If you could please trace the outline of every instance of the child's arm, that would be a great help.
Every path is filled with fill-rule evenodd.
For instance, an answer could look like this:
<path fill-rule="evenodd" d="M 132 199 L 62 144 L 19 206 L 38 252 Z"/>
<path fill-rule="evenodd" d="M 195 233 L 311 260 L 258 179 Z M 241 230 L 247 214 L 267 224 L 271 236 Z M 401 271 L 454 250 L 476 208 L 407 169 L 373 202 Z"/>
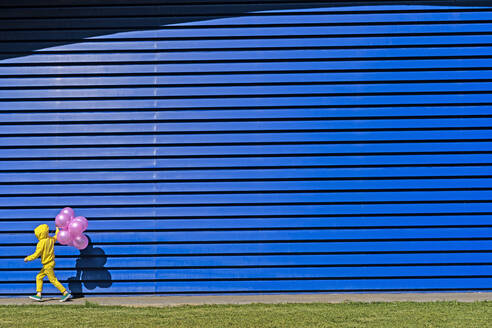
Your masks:
<path fill-rule="evenodd" d="M 56 226 L 56 231 L 54 237 L 53 237 L 56 242 L 57 238 L 59 232 L 59 228 L 57 227 Z"/>
<path fill-rule="evenodd" d="M 42 252 L 42 248 L 43 250 L 41 243 L 42 245 L 41 241 L 37 243 L 36 251 L 31 255 L 26 257 L 25 256 L 24 262 L 30 261 L 34 260 L 40 256 Z"/>

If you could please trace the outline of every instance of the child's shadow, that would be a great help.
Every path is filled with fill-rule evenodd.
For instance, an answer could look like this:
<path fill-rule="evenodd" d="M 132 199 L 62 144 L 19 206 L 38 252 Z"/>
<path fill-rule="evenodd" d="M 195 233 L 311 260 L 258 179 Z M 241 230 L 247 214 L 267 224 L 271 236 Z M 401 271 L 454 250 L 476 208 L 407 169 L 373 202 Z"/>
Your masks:
<path fill-rule="evenodd" d="M 70 291 L 74 298 L 84 297 L 82 285 L 88 290 L 92 290 L 97 287 L 104 288 L 109 288 L 112 284 L 111 274 L 104 266 L 107 261 L 107 257 L 103 249 L 93 246 L 91 239 L 88 236 L 89 242 L 88 247 L 80 251 L 80 255 L 76 261 L 76 276 L 68 278 L 68 286 Z"/>

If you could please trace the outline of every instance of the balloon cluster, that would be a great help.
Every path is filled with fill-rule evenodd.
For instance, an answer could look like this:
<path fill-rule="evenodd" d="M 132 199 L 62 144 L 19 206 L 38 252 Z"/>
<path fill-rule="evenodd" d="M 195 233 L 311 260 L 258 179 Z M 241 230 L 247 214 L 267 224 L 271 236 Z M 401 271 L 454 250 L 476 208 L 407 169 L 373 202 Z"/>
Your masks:
<path fill-rule="evenodd" d="M 75 213 L 73 209 L 69 207 L 64 207 L 66 208 L 62 209 L 55 219 L 55 223 L 58 228 L 60 228 L 57 239 L 60 244 L 72 246 L 80 250 L 82 250 L 86 248 L 88 244 L 88 240 L 87 236 L 83 232 L 88 228 L 88 222 L 86 218 L 82 216 L 75 217 Z"/>

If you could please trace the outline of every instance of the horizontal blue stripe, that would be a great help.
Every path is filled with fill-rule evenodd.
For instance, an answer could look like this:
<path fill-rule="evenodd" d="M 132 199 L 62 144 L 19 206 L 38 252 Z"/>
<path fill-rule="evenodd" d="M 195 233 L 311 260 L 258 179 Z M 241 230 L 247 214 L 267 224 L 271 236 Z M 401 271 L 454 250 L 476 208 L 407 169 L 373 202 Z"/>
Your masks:
<path fill-rule="evenodd" d="M 155 108 L 169 108 L 212 107 L 221 108 L 243 106 L 246 102 L 250 107 L 267 106 L 339 106 L 388 105 L 395 105 L 408 104 L 413 105 L 434 103 L 441 104 L 451 104 L 460 103 L 467 104 L 488 103 L 489 98 L 489 94 L 442 94 L 440 95 L 410 95 L 388 96 L 376 95 L 378 96 L 359 96 L 309 97 L 305 96 L 295 97 L 289 97 L 285 96 L 277 97 L 256 96 L 252 98 L 247 98 L 201 99 L 180 99 L 116 100 L 102 99 L 97 101 L 91 100 L 78 100 L 55 101 L 51 100 L 41 101 L 15 101 L 4 101 L 0 102 L 0 110 L 4 110 L 21 109 L 26 110 L 33 107 L 37 107 L 37 110 L 48 109 L 52 110 L 63 107 L 80 108 L 86 109 L 94 107 L 100 108 L 115 108 L 123 105 L 130 109 L 142 107 L 147 108 L 155 106 Z"/>
<path fill-rule="evenodd" d="M 370 108 L 331 108 L 273 109 L 262 109 L 202 110 L 169 110 L 161 111 L 157 108 L 153 111 L 149 110 L 104 112 L 65 112 L 61 111 L 56 113 L 0 113 L 0 122 L 4 123 L 25 122 L 34 122 L 67 121 L 74 122 L 78 121 L 100 123 L 107 121 L 148 120 L 209 120 L 260 119 L 311 118 L 359 118 L 369 117 L 378 118 L 393 117 L 397 118 L 413 116 L 425 117 L 430 116 L 490 115 L 492 111 L 488 106 L 445 106 L 439 107 L 430 107 L 420 106 L 416 107 Z"/>
<path fill-rule="evenodd" d="M 90 218 L 111 217 L 116 218 L 123 217 L 127 218 L 144 216 L 149 217 L 160 216 L 169 218 L 178 217 L 200 217 L 249 216 L 259 216 L 272 215 L 279 216 L 332 215 L 363 216 L 368 215 L 405 214 L 440 213 L 444 214 L 465 213 L 475 214 L 480 213 L 489 214 L 491 206 L 487 203 L 475 203 L 471 205 L 463 202 L 462 204 L 375 204 L 353 205 L 310 205 L 248 206 L 225 206 L 169 207 L 142 207 L 120 208 L 102 207 L 94 208 L 88 207 L 83 209 L 83 215 Z M 54 218 L 59 211 L 59 207 L 40 209 L 0 209 L 0 219 L 27 218 Z"/>
<path fill-rule="evenodd" d="M 490 70 L 481 71 L 413 72 L 376 72 L 354 73 L 291 73 L 277 74 L 273 73 L 257 74 L 201 75 L 163 76 L 148 76 L 88 77 L 84 78 L 68 77 L 55 78 L 49 77 L 29 78 L 0 78 L 0 87 L 46 87 L 89 86 L 93 88 L 100 86 L 137 85 L 147 85 L 151 86 L 157 84 L 161 85 L 188 84 L 215 84 L 238 83 L 275 83 L 328 82 L 332 83 L 339 82 L 370 81 L 411 81 L 416 80 L 420 81 L 433 80 L 474 79 L 490 79 Z M 105 113 L 101 116 L 117 115 L 124 117 L 124 113 Z M 76 117 L 84 114 L 72 113 Z M 333 87 L 327 87 L 330 91 Z M 138 112 L 143 115 L 147 113 Z M 174 114 L 169 112 L 165 114 Z"/>
<path fill-rule="evenodd" d="M 47 196 L 0 198 L 0 208 L 9 208 L 13 206 L 37 206 L 62 207 L 67 204 L 74 206 L 97 206 L 140 205 L 169 206 L 190 205 L 237 204 L 248 205 L 252 204 L 261 205 L 275 203 L 281 204 L 300 203 L 339 203 L 350 202 L 354 203 L 389 202 L 436 202 L 479 201 L 488 202 L 492 197 L 492 191 L 427 191 L 385 192 L 365 192 L 326 193 L 322 192 L 298 193 L 279 193 L 267 194 L 260 192 L 237 194 L 193 195 L 166 195 L 120 196 L 116 195 L 100 196 L 61 196 L 51 197 Z"/>
<path fill-rule="evenodd" d="M 152 293 L 172 293 L 176 292 L 185 293 L 207 292 L 211 293 L 232 292 L 262 292 L 301 291 L 305 290 L 316 291 L 325 291 L 337 290 L 341 292 L 355 290 L 364 291 L 403 289 L 437 289 L 441 288 L 453 290 L 466 288 L 472 291 L 476 289 L 490 289 L 491 278 L 449 278 L 447 279 L 398 279 L 360 280 L 322 281 L 317 280 L 311 281 L 269 281 L 217 282 L 213 283 L 207 282 L 163 282 L 157 283 L 151 282 L 146 284 L 142 283 L 137 284 L 132 282 L 122 283 L 114 283 L 110 289 L 98 288 L 91 290 L 84 289 L 83 291 L 96 294 L 101 293 L 123 293 L 128 294 L 141 292 Z M 33 289 L 34 284 L 9 284 L 0 286 L 0 294 L 25 293 L 30 293 Z M 44 289 L 44 294 L 60 294 L 55 288 L 48 283 Z"/>
<path fill-rule="evenodd" d="M 252 36 L 292 36 L 297 35 L 301 37 L 304 35 L 363 34 L 375 34 L 382 33 L 386 34 L 409 33 L 438 33 L 469 32 L 488 32 L 491 28 L 491 24 L 484 23 L 480 24 L 425 24 L 424 21 L 422 25 L 370 26 L 306 26 L 284 27 L 253 27 L 231 28 L 223 27 L 193 28 L 179 29 L 177 25 L 171 29 L 166 29 L 146 31 L 140 31 L 120 32 L 115 28 L 116 33 L 111 33 L 111 29 L 99 30 L 91 30 L 90 32 L 98 36 L 91 39 L 109 40 L 117 38 L 185 38 L 189 37 L 194 38 L 221 37 Z M 77 35 L 71 31 L 33 31 L 11 31 L 6 35 L 4 39 L 13 41 L 24 40 L 69 40 Z"/>
<path fill-rule="evenodd" d="M 25 99 L 34 98 L 63 98 L 68 97 L 72 98 L 81 97 L 164 97 L 168 96 L 172 97 L 185 96 L 221 96 L 264 95 L 307 94 L 311 95 L 322 94 L 336 95 L 350 93 L 370 93 L 413 92 L 417 93 L 436 92 L 469 92 L 492 91 L 492 83 L 480 82 L 482 83 L 436 83 L 424 84 L 420 83 L 376 84 L 338 85 L 274 86 L 212 87 L 147 88 L 84 89 L 28 90 L 0 90 L 0 99 L 25 98 Z"/>
<path fill-rule="evenodd" d="M 471 178 L 474 175 L 491 175 L 489 166 L 469 167 L 437 167 L 369 168 L 329 169 L 281 169 L 229 170 L 198 170 L 143 172 L 115 172 L 107 174 L 111 171 L 91 172 L 69 172 L 53 174 L 49 173 L 4 173 L 0 174 L 0 181 L 7 182 L 28 182 L 41 181 L 45 182 L 88 181 L 92 180 L 115 181 L 147 180 L 152 181 L 159 179 L 165 180 L 210 179 L 268 179 L 273 178 L 277 179 L 340 178 L 358 178 L 362 180 L 368 177 L 418 177 L 425 176 L 429 177 L 438 176 L 467 176 Z"/>
<path fill-rule="evenodd" d="M 295 9 L 269 10 L 264 12 L 291 12 L 302 13 L 306 12 L 312 13 L 329 11 L 334 13 L 341 14 L 340 12 L 350 12 L 350 14 L 362 14 L 367 15 L 366 11 L 381 11 L 381 14 L 388 14 L 394 12 L 409 10 L 417 10 L 421 11 L 432 10 L 446 10 L 472 9 L 468 6 L 459 6 L 456 4 L 449 5 L 441 4 L 442 5 L 434 4 L 412 4 L 411 6 L 405 5 L 394 4 L 380 4 L 374 5 L 370 4 L 366 5 L 360 4 L 358 5 L 348 4 L 344 6 L 322 7 L 317 7 L 302 9 L 303 8 Z M 485 9 L 489 7 L 485 6 L 474 5 L 472 8 L 476 10 Z"/>
<path fill-rule="evenodd" d="M 34 192 L 37 196 L 46 194 L 77 194 L 106 193 L 116 195 L 123 193 L 158 193 L 215 192 L 228 191 L 245 192 L 310 190 L 314 191 L 319 190 L 337 192 L 351 190 L 362 190 L 366 192 L 392 190 L 430 189 L 463 188 L 492 188 L 492 179 L 488 178 L 454 179 L 421 179 L 417 180 L 405 179 L 397 180 L 393 179 L 374 181 L 362 179 L 358 180 L 336 181 L 273 181 L 252 182 L 248 181 L 236 182 L 203 182 L 159 183 L 155 182 L 141 183 L 120 183 L 95 185 L 88 182 L 77 183 L 66 185 L 49 184 L 41 185 L 18 185 L 13 188 L 9 185 L 0 186 L 0 193 L 7 199 L 14 200 L 8 195 L 23 195 L 28 196 Z"/>
<path fill-rule="evenodd" d="M 293 132 L 273 133 L 252 133 L 218 134 L 166 135 L 154 136 L 150 135 L 124 136 L 67 136 L 63 137 L 55 136 L 25 137 L 2 137 L 0 147 L 19 147 L 36 145 L 38 147 L 81 145 L 91 146 L 96 145 L 146 145 L 151 146 L 156 143 L 161 144 L 200 144 L 221 143 L 225 140 L 229 143 L 242 143 L 303 142 L 325 142 L 329 143 L 348 142 L 386 141 L 390 142 L 414 140 L 443 140 L 490 139 L 490 130 L 466 131 L 453 131 L 408 131 L 386 132 L 321 132 L 297 133 Z"/>
<path fill-rule="evenodd" d="M 428 119 L 391 119 L 369 120 L 336 120 L 332 121 L 316 120 L 312 121 L 304 120 L 295 121 L 245 122 L 204 122 L 182 123 L 136 123 L 74 124 L 24 125 L 17 126 L 13 125 L 1 125 L 2 134 L 47 134 L 54 133 L 58 134 L 69 133 L 117 133 L 121 132 L 130 133 L 146 132 L 150 133 L 165 132 L 184 133 L 192 131 L 200 132 L 215 131 L 219 132 L 224 131 L 277 131 L 294 132 L 298 130 L 326 130 L 349 129 L 355 130 L 360 129 L 400 129 L 433 128 L 479 127 L 487 128 L 491 125 L 492 118 L 468 118 L 464 119 L 456 118 L 430 118 Z M 160 139 L 156 139 L 157 144 Z"/>
<path fill-rule="evenodd" d="M 158 159 L 154 160 L 150 159 L 93 159 L 80 160 L 62 159 L 58 160 L 0 161 L 1 170 L 24 169 L 57 169 L 61 170 L 76 169 L 96 169 L 103 170 L 107 168 L 167 168 L 186 167 L 190 168 L 211 167 L 246 167 L 250 166 L 259 167 L 273 167 L 278 166 L 279 169 L 287 168 L 291 166 L 330 165 L 410 165 L 415 164 L 419 165 L 432 164 L 465 164 L 492 163 L 492 156 L 487 154 L 472 154 L 458 155 L 454 154 L 444 155 L 429 155 L 414 155 L 416 156 L 400 155 L 346 156 L 312 156 L 294 157 L 290 156 L 267 158 L 256 157 L 246 158 L 216 158 Z"/>
<path fill-rule="evenodd" d="M 118 280 L 149 280 L 145 282 L 135 282 L 135 285 L 147 284 L 156 279 L 177 279 L 181 280 L 194 279 L 253 279 L 284 278 L 293 279 L 300 278 L 304 279 L 315 278 L 345 278 L 349 279 L 353 277 L 402 277 L 423 276 L 427 277 L 440 276 L 456 276 L 458 271 L 461 276 L 484 276 L 489 275 L 492 266 L 461 266 L 409 267 L 404 268 L 394 267 L 343 268 L 286 268 L 264 269 L 200 269 L 188 270 L 184 269 L 176 270 L 120 270 L 106 271 L 103 267 L 98 271 L 87 271 L 84 281 L 97 281 L 109 273 L 113 283 L 118 283 Z M 0 272 L 0 278 L 4 284 L 10 284 L 22 281 L 29 281 L 35 278 L 36 272 L 16 271 Z M 55 274 L 62 284 L 68 283 L 73 279 L 77 280 L 75 272 L 65 271 L 60 271 Z M 191 280 L 189 284 L 195 284 Z M 49 284 L 47 278 L 45 283 Z"/>
<path fill-rule="evenodd" d="M 252 18 L 247 16 L 209 20 L 180 24 L 181 25 L 204 26 L 209 25 L 226 24 L 230 25 L 239 24 L 249 24 L 253 23 L 258 24 L 268 23 L 273 24 L 289 24 L 300 23 L 304 24 L 313 23 L 349 23 L 380 22 L 403 22 L 448 21 L 454 21 L 458 20 L 463 21 L 484 20 L 488 19 L 492 13 L 486 11 L 480 12 L 477 7 L 477 12 L 425 13 L 380 13 L 374 14 L 370 13 L 354 14 L 330 14 L 296 15 L 295 14 L 278 16 L 265 16 L 263 15 Z"/>
<path fill-rule="evenodd" d="M 285 27 L 253 27 L 231 28 L 222 27 L 208 28 L 195 28 L 179 29 L 179 25 L 174 28 L 149 31 L 137 31 L 113 33 L 108 34 L 107 30 L 100 30 L 99 36 L 92 39 L 109 40 L 116 38 L 174 38 L 199 37 L 203 38 L 212 37 L 228 37 L 233 38 L 236 36 L 273 36 L 280 35 L 285 36 L 297 35 L 302 37 L 304 35 L 324 35 L 341 34 L 345 35 L 356 34 L 370 34 L 382 33 L 391 35 L 397 33 L 438 33 L 469 32 L 488 32 L 491 28 L 491 24 L 484 23 L 480 24 L 425 24 L 425 21 L 422 25 L 378 26 L 307 26 Z M 25 32 L 19 31 L 14 31 L 8 39 L 17 40 L 36 40 L 41 36 L 46 39 L 57 39 L 70 37 L 70 33 L 57 31 L 46 31 L 42 34 L 35 31 Z"/>
<path fill-rule="evenodd" d="M 344 145 L 303 145 L 303 147 L 287 145 L 261 146 L 242 145 L 234 146 L 212 146 L 208 147 L 202 146 L 176 147 L 171 146 L 167 147 L 135 147 L 83 148 L 52 149 L 48 148 L 42 149 L 4 149 L 0 150 L 0 157 L 7 158 L 31 157 L 35 158 L 44 156 L 65 158 L 74 156 L 81 157 L 128 156 L 150 156 L 154 155 L 161 156 L 240 156 L 245 155 L 250 156 L 306 154 L 337 154 L 344 153 L 351 154 L 378 153 L 425 152 L 432 152 L 437 149 L 441 152 L 487 152 L 491 150 L 491 145 L 487 142 L 470 142 L 448 143 L 430 142 L 428 143 L 406 143 L 404 148 L 399 144 L 366 144 Z"/>
<path fill-rule="evenodd" d="M 39 51 L 32 55 L 5 60 L 4 64 L 65 63 L 90 63 L 99 62 L 109 64 L 121 62 L 135 61 L 140 63 L 157 61 L 182 63 L 182 66 L 194 61 L 242 61 L 283 60 L 288 59 L 305 61 L 310 59 L 343 62 L 343 66 L 351 64 L 346 61 L 358 59 L 362 61 L 366 58 L 373 61 L 378 58 L 387 59 L 410 59 L 422 60 L 426 57 L 467 56 L 491 56 L 491 48 L 487 46 L 490 42 L 489 36 L 480 35 L 476 36 L 405 37 L 385 38 L 368 37 L 355 39 L 345 38 L 303 38 L 303 46 L 309 49 L 301 47 L 296 39 L 282 39 L 219 41 L 214 40 L 206 41 L 165 41 L 159 42 L 151 41 L 78 43 L 77 45 L 50 48 Z M 359 47 L 389 47 L 385 49 L 356 49 Z M 334 47 L 355 49 L 329 49 Z M 118 52 L 130 49 L 134 52 Z M 83 53 L 70 53 L 69 51 L 85 52 Z M 308 48 L 328 48 L 312 50 Z M 204 45 L 194 46 L 196 42 Z M 207 51 L 202 50 L 203 46 Z"/>
<path fill-rule="evenodd" d="M 361 255 L 293 255 L 247 256 L 243 255 L 237 256 L 210 256 L 188 257 L 128 257 L 114 258 L 108 257 L 104 267 L 109 270 L 116 268 L 126 269 L 130 267 L 168 267 L 173 270 L 182 267 L 205 266 L 209 267 L 220 266 L 266 266 L 277 265 L 281 266 L 294 265 L 326 265 L 360 266 L 369 265 L 428 264 L 435 265 L 440 263 L 445 264 L 455 263 L 460 264 L 479 263 L 490 264 L 491 255 L 487 253 L 437 254 L 381 254 L 371 255 L 367 254 Z M 38 260 L 24 264 L 22 257 L 18 259 L 0 259 L 0 268 L 9 268 L 13 270 L 25 269 L 38 270 L 41 264 Z M 75 270 L 75 259 L 56 258 L 56 269 L 66 268 Z"/>
<path fill-rule="evenodd" d="M 483 44 L 490 43 L 492 36 L 486 35 L 458 35 L 422 36 L 393 36 L 389 35 L 385 37 L 373 37 L 369 36 L 361 37 L 304 37 L 301 45 L 296 37 L 288 38 L 248 39 L 236 39 L 232 38 L 225 40 L 192 40 L 180 41 L 176 40 L 162 41 L 155 40 L 151 41 L 121 41 L 91 42 L 87 39 L 83 42 L 47 48 L 39 51 L 67 52 L 72 51 L 112 51 L 116 52 L 120 50 L 159 50 L 202 49 L 247 48 L 296 47 L 294 48 L 325 47 L 393 46 L 408 46 L 414 45 L 431 46 L 443 44 L 449 45 L 476 44 Z M 18 63 L 27 62 L 78 61 L 96 61 L 105 56 L 89 54 L 80 56 L 72 54 L 68 55 L 45 55 L 39 54 L 19 58 L 15 60 L 5 60 L 4 62 L 14 62 Z M 168 57 L 164 54 L 131 54 L 135 60 L 164 60 Z M 113 61 L 117 58 L 129 57 L 124 54 L 119 55 L 115 54 L 101 61 Z M 36 42 L 22 42 L 22 45 L 37 46 L 41 47 L 44 45 Z M 14 42 L 9 43 L 14 47 L 19 46 Z M 212 59 L 206 55 L 204 59 Z M 406 56 L 411 56 L 411 51 Z"/>
<path fill-rule="evenodd" d="M 468 239 L 477 238 L 492 238 L 491 228 L 428 228 L 424 229 L 414 228 L 363 229 L 311 230 L 307 231 L 302 229 L 296 230 L 264 230 L 260 229 L 253 231 L 197 231 L 175 232 L 91 232 L 91 239 L 95 244 L 105 242 L 131 243 L 148 242 L 197 242 L 252 241 L 263 241 L 268 240 L 272 241 L 299 240 L 356 240 L 379 239 L 387 240 L 402 239 L 441 238 L 439 239 L 458 238 Z M 2 244 L 13 244 L 21 242 L 36 242 L 36 238 L 33 233 L 11 233 L 3 235 Z"/>
<path fill-rule="evenodd" d="M 232 256 L 236 254 L 242 255 L 247 254 L 261 256 L 266 256 L 272 253 L 289 253 L 293 256 L 306 255 L 302 253 L 316 253 L 314 254 L 349 252 L 365 253 L 372 252 L 386 253 L 395 252 L 452 252 L 456 251 L 466 253 L 477 251 L 491 251 L 492 240 L 478 240 L 446 241 L 434 240 L 436 241 L 413 241 L 351 242 L 307 242 L 291 243 L 287 242 L 279 243 L 259 243 L 253 242 L 249 243 L 175 244 L 168 245 L 131 243 L 124 245 L 106 245 L 92 244 L 95 249 L 90 252 L 101 257 L 108 257 L 115 258 L 122 255 L 145 256 L 157 254 L 159 258 L 175 257 L 179 255 L 186 255 L 195 257 L 206 256 L 211 254 Z M 0 256 L 7 257 L 17 257 L 22 260 L 26 254 L 30 254 L 34 251 L 35 243 L 30 246 L 0 246 Z M 57 244 L 55 250 L 58 261 L 65 256 L 75 260 L 81 254 L 74 248 Z M 90 224 L 91 228 L 98 224 L 92 220 Z M 92 237 L 93 232 L 88 232 L 88 236 Z M 17 263 L 17 259 L 8 259 Z M 365 254 L 370 257 L 375 254 Z M 144 222 L 141 227 L 146 227 Z M 31 224 L 31 228 L 37 224 Z"/>
<path fill-rule="evenodd" d="M 108 65 L 96 64 L 86 65 L 82 64 L 73 66 L 64 66 L 55 62 L 47 66 L 21 67 L 4 67 L 0 66 L 0 75 L 13 74 L 17 75 L 32 74 L 101 74 L 124 73 L 143 73 L 210 72 L 264 71 L 270 71 L 274 70 L 283 71 L 291 71 L 308 70 L 312 71 L 325 70 L 331 70 L 342 71 L 352 69 L 352 70 L 377 69 L 417 69 L 446 68 L 456 68 L 479 67 L 490 68 L 490 59 L 428 59 L 408 60 L 388 60 L 378 61 L 372 60 L 368 61 L 360 60 L 356 61 L 352 60 L 344 62 L 334 61 L 297 62 L 261 63 L 261 66 L 257 63 L 187 64 L 156 64 Z"/>
<path fill-rule="evenodd" d="M 89 73 L 93 74 L 132 73 L 147 73 L 206 72 L 269 71 L 276 70 L 280 71 L 307 70 L 313 71 L 322 70 L 333 70 L 342 71 L 350 69 L 354 70 L 375 69 L 420 69 L 445 68 L 490 67 L 488 59 L 423 59 L 405 60 L 373 60 L 327 61 L 304 62 L 272 63 L 236 63 L 214 64 L 216 63 L 185 64 L 158 64 L 110 65 L 96 64 L 86 65 L 82 64 L 73 66 L 64 66 L 55 62 L 51 66 L 17 67 L 0 67 L 0 74 L 66 74 Z"/>

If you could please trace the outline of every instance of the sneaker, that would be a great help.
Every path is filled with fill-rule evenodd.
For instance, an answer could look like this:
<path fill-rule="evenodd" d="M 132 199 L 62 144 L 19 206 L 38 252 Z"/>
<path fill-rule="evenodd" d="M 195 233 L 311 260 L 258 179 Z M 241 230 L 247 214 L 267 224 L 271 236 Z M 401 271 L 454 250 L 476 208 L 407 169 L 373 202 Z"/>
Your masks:
<path fill-rule="evenodd" d="M 70 293 L 66 293 L 68 294 L 64 295 L 60 298 L 60 302 L 64 302 L 70 299 L 71 297 L 72 299 L 72 295 Z"/>
<path fill-rule="evenodd" d="M 30 299 L 40 302 L 42 301 L 42 298 L 36 295 L 32 296 L 29 296 L 29 300 Z"/>

